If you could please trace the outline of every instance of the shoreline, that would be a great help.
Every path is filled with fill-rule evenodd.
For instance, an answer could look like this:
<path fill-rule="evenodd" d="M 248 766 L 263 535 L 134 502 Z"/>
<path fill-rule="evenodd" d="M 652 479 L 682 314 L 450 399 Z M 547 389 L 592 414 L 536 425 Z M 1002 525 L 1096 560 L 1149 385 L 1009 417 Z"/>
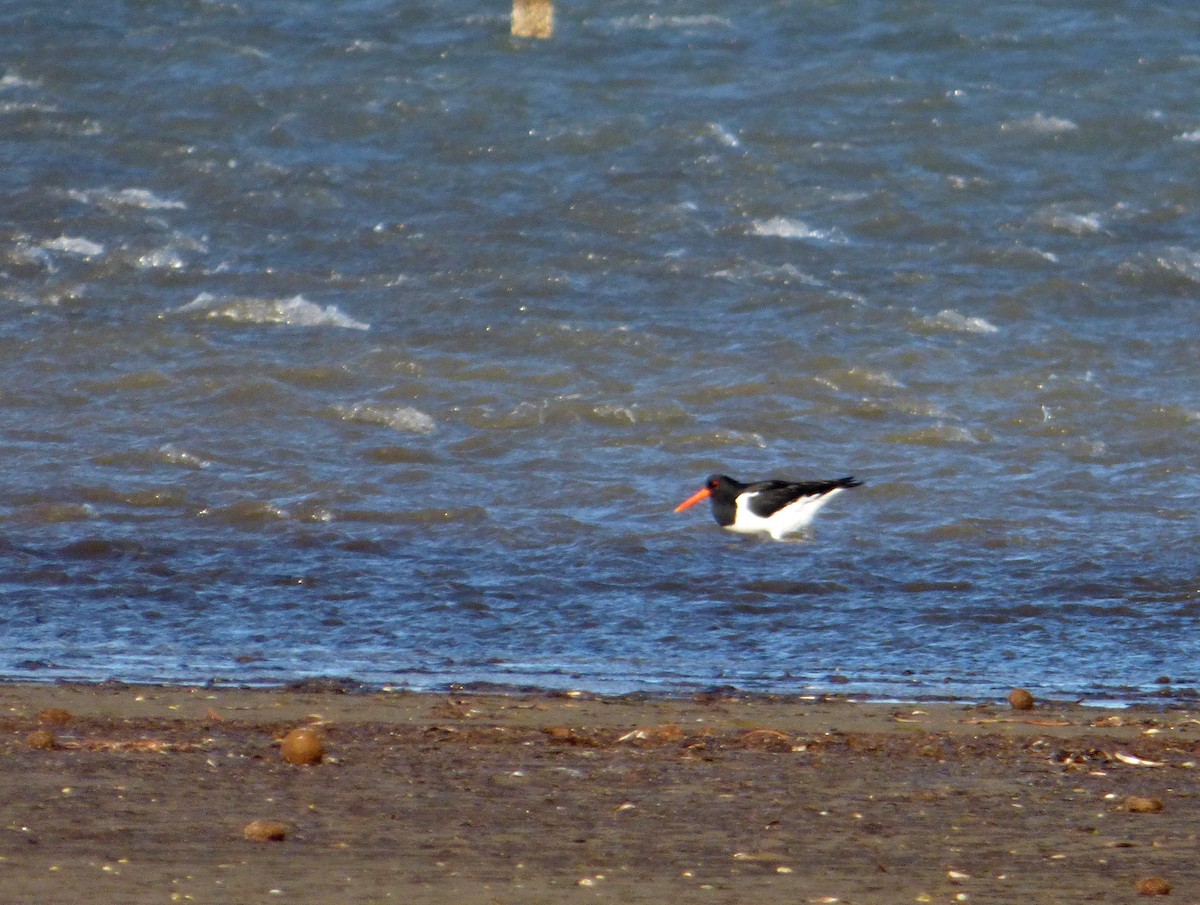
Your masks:
<path fill-rule="evenodd" d="M 778 701 L 810 701 L 814 699 L 860 703 L 966 706 L 1003 705 L 1014 685 L 994 686 L 977 694 L 938 694 L 926 689 L 911 689 L 914 694 L 900 694 L 898 688 L 881 694 L 833 675 L 823 684 L 811 683 L 793 690 L 747 687 L 729 683 L 700 684 L 621 690 L 590 687 L 583 676 L 577 684 L 546 685 L 530 682 L 478 679 L 421 685 L 404 682 L 363 680 L 350 675 L 268 679 L 238 679 L 215 677 L 199 681 L 172 678 L 152 679 L 39 677 L 31 676 L 0 676 L 0 686 L 38 686 L 95 688 L 143 687 L 147 688 L 306 693 L 369 694 L 583 696 L 613 700 L 684 700 L 717 696 Z M 1035 685 L 1027 686 L 1044 706 L 1079 706 L 1109 710 L 1132 709 L 1200 709 L 1200 690 L 1190 685 L 1170 683 L 1165 677 L 1143 687 L 1100 692 L 1050 692 Z"/>
<path fill-rule="evenodd" d="M 354 691 L 334 687 L 250 688 L 0 682 L 5 818 L 0 857 L 0 901 L 63 901 L 79 895 L 114 901 L 529 903 L 587 900 L 618 902 L 909 902 L 1130 901 L 1142 879 L 1163 877 L 1185 901 L 1200 899 L 1193 806 L 1200 790 L 1200 717 L 1179 706 L 1097 707 L 1057 702 L 1018 712 L 1005 704 L 865 702 L 822 695 L 781 696 L 713 691 L 685 697 L 591 695 L 586 693 Z M 277 740 L 297 725 L 312 727 L 323 737 L 327 757 L 314 767 L 285 763 Z M 286 828 L 282 842 L 245 839 L 247 823 L 279 820 Z M 1160 810 L 1136 811 L 1130 800 L 1158 801 Z"/>

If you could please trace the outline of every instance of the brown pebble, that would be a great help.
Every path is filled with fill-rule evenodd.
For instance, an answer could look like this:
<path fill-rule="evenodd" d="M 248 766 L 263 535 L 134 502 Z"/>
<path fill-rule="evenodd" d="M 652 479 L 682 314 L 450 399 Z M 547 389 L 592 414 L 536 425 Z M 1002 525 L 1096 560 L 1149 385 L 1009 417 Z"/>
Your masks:
<path fill-rule="evenodd" d="M 61 708 L 47 708 L 40 711 L 37 715 L 37 720 L 40 724 L 49 725 L 64 725 L 70 722 L 73 718 L 71 712 Z"/>
<path fill-rule="evenodd" d="M 262 842 L 271 841 L 283 841 L 287 837 L 289 830 L 287 825 L 278 821 L 260 819 L 247 824 L 244 829 L 244 837 L 249 840 Z"/>
<path fill-rule="evenodd" d="M 1016 688 L 1010 694 L 1008 699 L 1012 708 L 1016 710 L 1031 710 L 1034 706 L 1034 699 L 1031 693 L 1027 689 L 1021 688 Z"/>
<path fill-rule="evenodd" d="M 1162 811 L 1164 806 L 1162 799 L 1158 798 L 1135 796 L 1128 796 L 1125 800 L 1124 804 L 1126 810 L 1134 813 L 1156 813 Z"/>
<path fill-rule="evenodd" d="M 1171 891 L 1171 886 L 1169 882 L 1160 877 L 1149 877 L 1138 881 L 1137 886 L 1138 893 L 1145 896 L 1164 895 L 1168 895 Z"/>
<path fill-rule="evenodd" d="M 314 765 L 320 763 L 324 756 L 324 744 L 320 732 L 311 728 L 302 727 L 293 730 L 284 737 L 281 744 L 281 752 L 284 760 L 291 764 L 304 765 Z"/>
<path fill-rule="evenodd" d="M 56 747 L 56 739 L 52 731 L 45 729 L 39 729 L 32 732 L 27 738 L 27 744 L 29 748 L 41 750 L 48 750 Z"/>

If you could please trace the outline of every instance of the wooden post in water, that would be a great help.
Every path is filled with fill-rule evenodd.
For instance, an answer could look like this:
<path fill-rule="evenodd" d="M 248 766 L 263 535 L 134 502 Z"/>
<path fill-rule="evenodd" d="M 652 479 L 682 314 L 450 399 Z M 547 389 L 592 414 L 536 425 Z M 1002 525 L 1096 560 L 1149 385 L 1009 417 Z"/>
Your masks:
<path fill-rule="evenodd" d="M 513 0 L 511 27 L 511 34 L 516 37 L 547 39 L 553 36 L 553 0 Z"/>

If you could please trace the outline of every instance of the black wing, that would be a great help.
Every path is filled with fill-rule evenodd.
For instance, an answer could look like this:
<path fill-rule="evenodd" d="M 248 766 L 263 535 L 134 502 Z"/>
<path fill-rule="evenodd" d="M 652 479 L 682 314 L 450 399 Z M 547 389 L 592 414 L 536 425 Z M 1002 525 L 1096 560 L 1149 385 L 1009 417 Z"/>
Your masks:
<path fill-rule="evenodd" d="M 818 497 L 838 489 L 860 486 L 862 483 L 851 476 L 833 480 L 800 482 L 789 482 L 778 480 L 762 481 L 746 487 L 745 494 L 755 494 L 746 501 L 751 512 L 760 517 L 766 518 L 788 505 L 804 497 Z"/>

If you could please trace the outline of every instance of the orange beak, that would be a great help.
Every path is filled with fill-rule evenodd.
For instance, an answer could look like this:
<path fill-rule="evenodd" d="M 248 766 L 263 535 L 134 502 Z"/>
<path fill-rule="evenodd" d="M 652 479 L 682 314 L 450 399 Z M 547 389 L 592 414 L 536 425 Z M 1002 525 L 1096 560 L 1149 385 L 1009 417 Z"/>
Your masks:
<path fill-rule="evenodd" d="M 711 496 L 711 492 L 707 487 L 702 489 L 676 507 L 674 512 L 681 512 L 706 499 Z"/>

